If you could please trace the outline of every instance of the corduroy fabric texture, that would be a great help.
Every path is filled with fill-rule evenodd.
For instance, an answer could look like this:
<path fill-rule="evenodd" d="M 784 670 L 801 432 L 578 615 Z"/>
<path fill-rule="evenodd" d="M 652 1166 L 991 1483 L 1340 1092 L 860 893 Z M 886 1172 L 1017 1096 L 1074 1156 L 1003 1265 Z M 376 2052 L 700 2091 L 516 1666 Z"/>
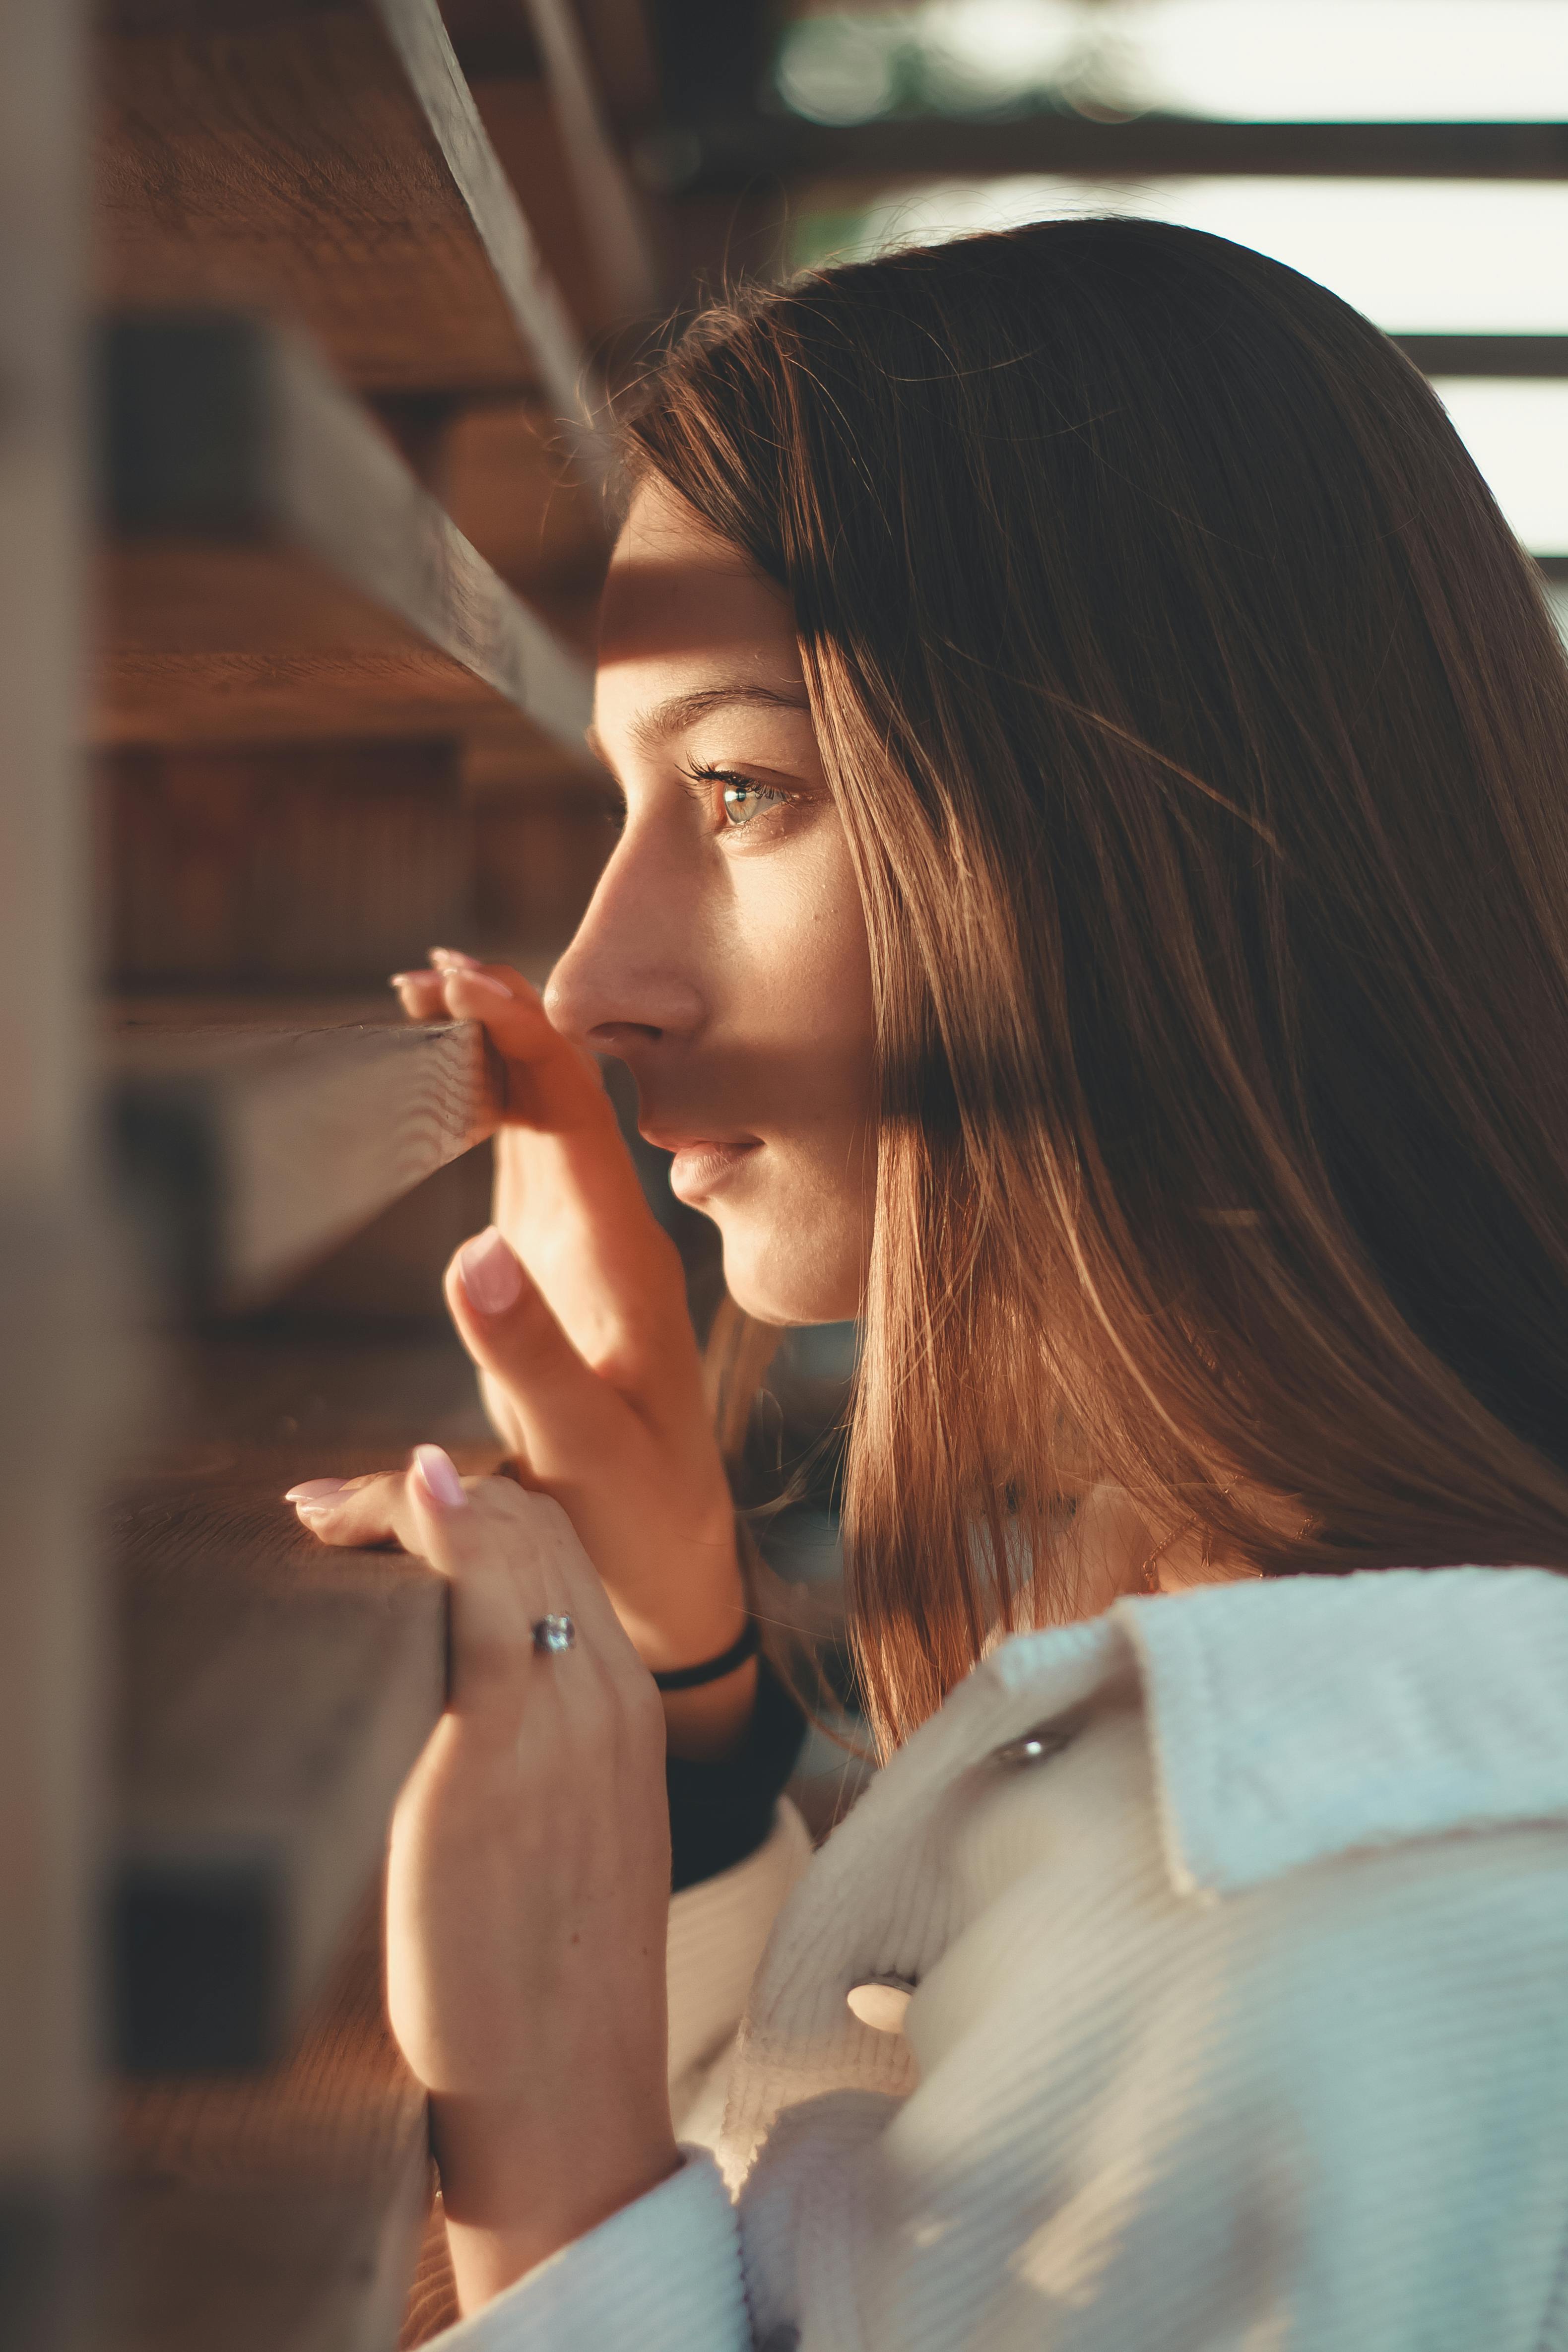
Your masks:
<path fill-rule="evenodd" d="M 1529 1570 L 1457 1570 L 1253 1584 L 1120 1604 L 1100 1621 L 1004 1643 L 874 1781 L 785 1902 L 751 1990 L 717 2150 L 734 2208 L 705 2155 L 441 2340 L 462 2352 L 595 2346 L 596 2352 L 1568 2352 L 1568 1581 Z M 846 2007 L 851 1985 L 891 1974 L 915 1985 L 901 2033 L 874 2033 Z M 1039 1764 L 996 1756 L 1041 1722 L 1071 1736 Z M 748 1881 L 786 1876 L 767 1848 L 728 1877 L 731 1915 Z M 697 1968 L 702 1887 L 683 1932 Z M 710 2283 L 711 2315 L 698 2327 L 697 2275 Z"/>

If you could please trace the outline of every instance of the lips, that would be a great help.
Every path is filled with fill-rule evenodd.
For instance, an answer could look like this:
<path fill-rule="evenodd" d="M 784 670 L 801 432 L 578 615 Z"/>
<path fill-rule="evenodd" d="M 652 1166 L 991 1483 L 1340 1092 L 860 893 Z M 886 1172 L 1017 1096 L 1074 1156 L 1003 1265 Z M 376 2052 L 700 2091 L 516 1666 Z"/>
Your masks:
<path fill-rule="evenodd" d="M 761 1147 L 760 1139 L 751 1136 L 722 1138 L 681 1136 L 644 1129 L 645 1139 L 658 1148 L 673 1152 L 669 1173 L 670 1187 L 677 1197 L 690 1205 L 707 1197 L 734 1174 Z"/>

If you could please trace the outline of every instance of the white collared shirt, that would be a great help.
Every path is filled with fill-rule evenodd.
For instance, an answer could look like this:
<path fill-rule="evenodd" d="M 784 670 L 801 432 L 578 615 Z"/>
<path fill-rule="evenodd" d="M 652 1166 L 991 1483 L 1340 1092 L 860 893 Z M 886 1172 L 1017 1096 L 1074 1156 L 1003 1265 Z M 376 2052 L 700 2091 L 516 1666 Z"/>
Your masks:
<path fill-rule="evenodd" d="M 895 1757 L 810 1864 L 790 1813 L 751 1862 L 677 1898 L 671 1926 L 672 2067 L 688 2098 L 740 2015 L 743 1983 L 766 1937 L 708 2133 L 696 2098 L 686 2167 L 441 2339 L 454 2352 L 1568 2352 L 1568 1580 L 1530 1570 L 1458 1569 L 1254 1582 L 1120 1603 L 1099 1620 L 1003 1643 Z"/>

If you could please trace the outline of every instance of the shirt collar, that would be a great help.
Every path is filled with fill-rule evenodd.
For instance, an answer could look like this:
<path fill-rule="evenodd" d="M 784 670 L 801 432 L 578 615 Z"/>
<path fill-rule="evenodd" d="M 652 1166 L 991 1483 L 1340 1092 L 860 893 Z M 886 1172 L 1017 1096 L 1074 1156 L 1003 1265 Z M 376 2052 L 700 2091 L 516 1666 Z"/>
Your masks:
<path fill-rule="evenodd" d="M 1217 1895 L 1240 1891 L 1320 1859 L 1438 1833 L 1568 1817 L 1568 1579 L 1535 1569 L 1461 1568 L 1277 1579 L 1119 1602 L 1109 1614 L 1131 1642 L 1143 1684 L 1169 1868 L 1178 1892 Z"/>

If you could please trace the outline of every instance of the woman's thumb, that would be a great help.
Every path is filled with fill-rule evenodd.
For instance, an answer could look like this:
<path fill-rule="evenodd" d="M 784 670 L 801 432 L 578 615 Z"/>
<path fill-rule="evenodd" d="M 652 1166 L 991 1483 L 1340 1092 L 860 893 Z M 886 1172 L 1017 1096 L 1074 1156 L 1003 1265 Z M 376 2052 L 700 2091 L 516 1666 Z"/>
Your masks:
<path fill-rule="evenodd" d="M 613 1414 L 619 1400 L 580 1356 L 503 1235 L 493 1224 L 458 1248 L 447 1271 L 446 1294 L 457 1328 L 476 1364 L 503 1387 L 526 1435 L 531 1465 L 540 1476 L 549 1478 L 552 1460 L 564 1470 L 586 1445 L 604 1448 L 606 1413 Z"/>

